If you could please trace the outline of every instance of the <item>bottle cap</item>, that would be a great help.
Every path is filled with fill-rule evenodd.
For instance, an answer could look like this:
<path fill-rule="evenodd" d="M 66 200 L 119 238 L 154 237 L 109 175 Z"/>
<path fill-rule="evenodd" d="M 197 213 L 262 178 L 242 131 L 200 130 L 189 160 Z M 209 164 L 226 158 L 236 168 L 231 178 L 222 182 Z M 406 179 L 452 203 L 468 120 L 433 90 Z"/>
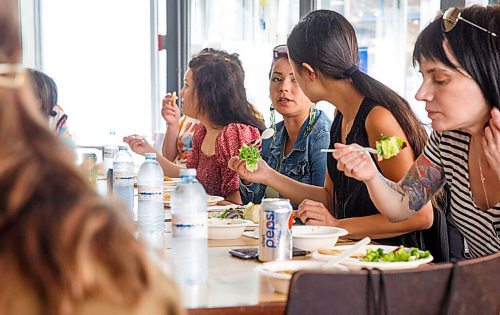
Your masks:
<path fill-rule="evenodd" d="M 181 177 L 186 176 L 196 176 L 196 169 L 181 169 L 180 171 L 180 175 Z"/>
<path fill-rule="evenodd" d="M 119 150 L 127 150 L 127 146 L 121 145 L 119 146 Z"/>
<path fill-rule="evenodd" d="M 145 153 L 145 158 L 146 160 L 151 159 L 155 160 L 156 158 L 156 153 L 152 152 L 154 153 Z"/>

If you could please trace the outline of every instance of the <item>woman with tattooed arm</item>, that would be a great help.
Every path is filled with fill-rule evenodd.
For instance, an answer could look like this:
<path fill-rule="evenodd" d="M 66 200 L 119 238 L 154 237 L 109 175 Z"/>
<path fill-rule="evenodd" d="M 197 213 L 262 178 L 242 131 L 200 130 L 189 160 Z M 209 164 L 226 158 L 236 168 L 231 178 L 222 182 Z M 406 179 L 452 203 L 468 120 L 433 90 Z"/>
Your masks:
<path fill-rule="evenodd" d="M 416 95 L 417 99 L 425 102 L 426 108 L 434 130 L 423 154 L 419 156 L 405 177 L 398 183 L 391 182 L 382 176 L 369 157 L 352 149 L 357 145 L 334 144 L 338 150 L 333 155 L 338 161 L 338 166 L 346 175 L 365 182 L 372 200 L 379 210 L 392 221 L 401 221 L 417 213 L 446 182 L 451 190 L 450 207 L 451 215 L 467 242 L 472 257 L 480 257 L 500 251 L 500 88 L 498 75 L 500 71 L 500 5 L 486 7 L 476 6 L 461 9 L 451 8 L 425 28 L 416 41 L 413 58 L 423 76 L 423 82 Z"/>

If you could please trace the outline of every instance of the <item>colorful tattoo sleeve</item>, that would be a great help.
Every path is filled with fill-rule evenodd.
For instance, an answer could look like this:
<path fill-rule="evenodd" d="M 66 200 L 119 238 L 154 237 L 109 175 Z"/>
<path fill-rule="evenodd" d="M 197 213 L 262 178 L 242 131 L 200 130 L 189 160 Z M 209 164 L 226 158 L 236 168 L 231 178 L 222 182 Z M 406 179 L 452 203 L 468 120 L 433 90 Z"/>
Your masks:
<path fill-rule="evenodd" d="M 398 186 L 398 188 L 403 190 L 408 197 L 410 210 L 417 211 L 421 209 L 445 183 L 444 170 L 436 165 L 423 155 L 420 155 L 412 166 L 404 178 Z"/>

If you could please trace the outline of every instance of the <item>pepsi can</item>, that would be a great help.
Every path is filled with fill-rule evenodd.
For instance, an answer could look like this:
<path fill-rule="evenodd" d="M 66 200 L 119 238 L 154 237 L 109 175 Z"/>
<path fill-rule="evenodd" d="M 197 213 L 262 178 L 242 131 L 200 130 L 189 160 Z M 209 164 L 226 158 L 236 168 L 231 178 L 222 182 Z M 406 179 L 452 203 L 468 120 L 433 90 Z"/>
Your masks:
<path fill-rule="evenodd" d="M 268 198 L 262 200 L 259 218 L 259 230 L 260 228 L 259 238 L 258 259 L 263 262 L 272 261 L 280 261 L 292 259 L 292 233 L 291 233 L 293 218 L 291 205 L 289 199 Z"/>

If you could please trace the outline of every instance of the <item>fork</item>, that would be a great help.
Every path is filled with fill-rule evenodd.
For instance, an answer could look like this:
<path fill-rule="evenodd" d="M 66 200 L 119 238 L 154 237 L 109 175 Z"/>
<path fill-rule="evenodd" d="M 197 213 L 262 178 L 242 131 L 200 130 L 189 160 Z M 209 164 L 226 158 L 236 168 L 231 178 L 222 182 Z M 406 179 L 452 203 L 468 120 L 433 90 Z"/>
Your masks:
<path fill-rule="evenodd" d="M 357 147 L 353 149 L 353 151 L 358 152 L 365 152 L 374 154 L 378 154 L 377 150 L 374 149 L 369 147 Z M 320 152 L 331 153 L 335 152 L 338 149 L 321 149 Z"/>

